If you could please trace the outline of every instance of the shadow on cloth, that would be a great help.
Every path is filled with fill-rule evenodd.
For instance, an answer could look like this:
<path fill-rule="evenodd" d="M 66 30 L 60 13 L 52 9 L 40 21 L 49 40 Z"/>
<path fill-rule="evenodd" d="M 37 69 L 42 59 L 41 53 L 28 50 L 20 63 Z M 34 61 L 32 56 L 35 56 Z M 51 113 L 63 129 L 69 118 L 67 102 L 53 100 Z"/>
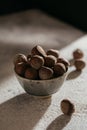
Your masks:
<path fill-rule="evenodd" d="M 33 128 L 37 123 L 46 111 L 48 108 L 51 102 L 51 98 L 43 99 L 37 97 L 31 96 L 25 93 L 15 97 L 0 105 L 0 130 L 26 130 L 24 129 L 28 130 L 32 130 Z"/>
<path fill-rule="evenodd" d="M 74 70 L 70 72 L 67 77 L 67 80 L 70 80 L 75 79 L 81 75 L 81 71 Z"/>
<path fill-rule="evenodd" d="M 63 114 L 58 117 L 48 126 L 46 130 L 61 130 L 67 125 L 71 118 L 71 117 Z"/>

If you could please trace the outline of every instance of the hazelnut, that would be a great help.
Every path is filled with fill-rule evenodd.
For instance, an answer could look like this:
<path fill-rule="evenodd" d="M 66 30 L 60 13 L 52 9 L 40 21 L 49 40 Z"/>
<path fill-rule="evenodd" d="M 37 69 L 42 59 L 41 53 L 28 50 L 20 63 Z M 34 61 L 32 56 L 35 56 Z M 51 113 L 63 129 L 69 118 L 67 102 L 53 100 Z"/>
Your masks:
<path fill-rule="evenodd" d="M 73 58 L 75 59 L 79 59 L 83 57 L 84 55 L 82 51 L 83 50 L 77 49 L 73 52 Z"/>
<path fill-rule="evenodd" d="M 59 51 L 54 49 L 50 49 L 47 51 L 47 55 L 52 55 L 56 57 L 57 59 L 59 56 Z"/>
<path fill-rule="evenodd" d="M 38 45 L 36 46 L 31 50 L 31 54 L 34 55 L 39 55 L 45 57 L 46 56 L 46 52 L 44 50 L 41 46 Z"/>
<path fill-rule="evenodd" d="M 16 54 L 14 58 L 14 65 L 16 65 L 18 63 L 23 62 L 27 62 L 27 57 L 23 54 Z"/>
<path fill-rule="evenodd" d="M 23 62 L 19 63 L 18 62 L 15 66 L 15 71 L 18 75 L 23 76 L 25 72 L 26 68 L 26 64 Z"/>
<path fill-rule="evenodd" d="M 63 58 L 58 58 L 57 61 L 57 63 L 63 63 L 66 67 L 70 65 L 69 61 L 67 59 Z"/>
<path fill-rule="evenodd" d="M 40 79 L 44 80 L 52 78 L 53 74 L 53 70 L 52 69 L 48 67 L 42 66 L 39 71 L 39 75 Z"/>
<path fill-rule="evenodd" d="M 82 70 L 85 66 L 86 65 L 84 61 L 82 59 L 79 59 L 75 60 L 74 64 L 76 68 L 76 70 Z"/>
<path fill-rule="evenodd" d="M 62 99 L 60 106 L 61 104 L 61 109 L 64 114 L 68 115 L 72 115 L 72 112 L 73 114 L 75 110 L 74 105 L 74 104 L 69 101 L 70 100 L 65 99 L 63 101 Z"/>
<path fill-rule="evenodd" d="M 34 55 L 30 60 L 30 63 L 33 68 L 37 69 L 42 68 L 40 67 L 44 65 L 44 61 L 43 57 L 42 57 L 38 55 Z"/>
<path fill-rule="evenodd" d="M 64 64 L 60 63 L 56 63 L 54 66 L 54 70 L 55 76 L 59 76 L 63 75 L 66 71 L 66 68 Z"/>
<path fill-rule="evenodd" d="M 49 67 L 53 67 L 57 61 L 57 58 L 56 57 L 52 55 L 49 55 L 45 57 L 45 66 Z"/>
<path fill-rule="evenodd" d="M 37 70 L 36 70 L 33 68 L 27 68 L 25 72 L 25 78 L 30 79 L 37 79 L 38 77 L 38 75 Z"/>

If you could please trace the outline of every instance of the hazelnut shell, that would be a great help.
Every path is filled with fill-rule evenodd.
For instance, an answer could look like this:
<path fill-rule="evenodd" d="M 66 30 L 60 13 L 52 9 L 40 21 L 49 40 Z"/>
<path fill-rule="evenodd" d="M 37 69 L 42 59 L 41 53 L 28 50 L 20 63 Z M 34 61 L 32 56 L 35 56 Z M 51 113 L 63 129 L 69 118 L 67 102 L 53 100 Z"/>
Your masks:
<path fill-rule="evenodd" d="M 35 68 L 36 69 L 40 69 L 42 65 L 43 66 L 44 65 L 44 61 L 43 57 L 42 57 L 38 55 L 33 55 L 35 56 L 31 57 L 30 61 L 31 67 Z"/>
<path fill-rule="evenodd" d="M 64 64 L 60 63 L 56 63 L 54 66 L 54 70 L 55 76 L 59 76 L 63 75 L 66 71 L 66 68 Z"/>
<path fill-rule="evenodd" d="M 27 57 L 23 54 L 16 54 L 14 58 L 14 62 L 13 60 L 14 64 L 15 65 L 18 63 L 23 62 L 27 62 Z"/>
<path fill-rule="evenodd" d="M 73 57 L 74 59 L 78 59 L 83 58 L 84 54 L 81 49 L 76 49 L 73 53 Z"/>
<path fill-rule="evenodd" d="M 45 66 L 49 67 L 53 67 L 57 61 L 57 58 L 56 57 L 52 55 L 49 55 L 45 57 Z"/>
<path fill-rule="evenodd" d="M 78 69 L 78 71 L 83 69 L 86 65 L 86 64 L 82 59 L 78 59 L 76 60 L 75 60 L 74 64 L 76 68 L 77 71 Z"/>
<path fill-rule="evenodd" d="M 46 56 L 46 52 L 44 50 L 41 46 L 38 45 L 36 46 L 31 50 L 31 54 L 34 55 L 39 55 L 45 57 Z"/>
<path fill-rule="evenodd" d="M 57 59 L 59 56 L 59 51 L 54 49 L 50 49 L 47 51 L 47 55 L 52 55 L 56 57 Z"/>
<path fill-rule="evenodd" d="M 36 70 L 33 68 L 27 68 L 25 72 L 25 78 L 35 80 L 33 79 L 38 79 L 38 75 L 37 70 Z"/>
<path fill-rule="evenodd" d="M 61 109 L 64 114 L 68 115 L 72 115 L 72 112 L 73 114 L 75 110 L 74 106 L 75 105 L 68 100 L 69 99 L 65 99 L 61 101 Z"/>
<path fill-rule="evenodd" d="M 40 79 L 44 80 L 52 78 L 53 74 L 53 70 L 52 69 L 48 67 L 42 66 L 39 71 L 39 75 Z"/>
<path fill-rule="evenodd" d="M 19 63 L 18 62 L 15 66 L 15 71 L 18 75 L 23 76 L 24 76 L 24 75 L 26 68 L 26 64 L 23 62 Z"/>
<path fill-rule="evenodd" d="M 67 59 L 63 58 L 58 58 L 57 61 L 57 63 L 63 63 L 66 67 L 70 65 L 69 61 Z"/>

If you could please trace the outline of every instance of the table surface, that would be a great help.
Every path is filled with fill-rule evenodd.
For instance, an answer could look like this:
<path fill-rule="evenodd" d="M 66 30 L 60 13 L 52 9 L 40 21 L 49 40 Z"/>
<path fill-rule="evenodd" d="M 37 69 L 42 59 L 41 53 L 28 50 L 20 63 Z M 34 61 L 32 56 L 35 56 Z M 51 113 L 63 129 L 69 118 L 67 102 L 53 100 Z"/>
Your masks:
<path fill-rule="evenodd" d="M 72 53 L 76 48 L 80 48 L 83 50 L 84 54 L 84 60 L 87 61 L 87 37 L 84 33 L 77 29 L 51 17 L 37 10 L 32 10 L 16 14 L 0 17 L 0 73 L 0 130 L 63 130 L 87 130 L 87 84 L 86 80 L 87 74 L 87 67 L 84 68 L 82 72 L 76 72 L 74 67 L 70 67 L 69 72 L 69 74 L 65 82 L 61 88 L 57 93 L 53 94 L 51 98 L 45 99 L 38 98 L 30 95 L 26 94 L 18 82 L 14 74 L 13 69 L 13 65 L 12 61 L 15 54 L 18 53 L 22 53 L 27 54 L 34 45 L 39 44 L 43 46 L 46 49 L 52 48 L 60 50 L 60 54 L 69 60 L 72 59 Z M 70 100 L 74 103 L 75 107 L 75 112 L 71 117 L 63 115 L 60 109 L 60 104 L 61 100 L 66 98 Z"/>

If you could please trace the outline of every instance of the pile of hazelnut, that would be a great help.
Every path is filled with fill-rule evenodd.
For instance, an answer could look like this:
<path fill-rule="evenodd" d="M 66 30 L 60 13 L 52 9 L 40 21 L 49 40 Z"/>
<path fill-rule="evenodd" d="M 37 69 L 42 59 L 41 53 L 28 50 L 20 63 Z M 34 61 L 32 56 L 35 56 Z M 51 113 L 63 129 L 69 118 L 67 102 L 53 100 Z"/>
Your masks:
<path fill-rule="evenodd" d="M 59 51 L 54 49 L 49 49 L 46 53 L 45 50 L 40 46 L 38 45 L 33 48 L 32 49 L 30 54 L 26 56 L 23 54 L 17 54 L 14 59 L 15 72 L 19 75 L 28 79 L 37 80 L 44 80 L 53 78 L 61 76 L 68 70 L 69 63 L 66 59 L 62 58 L 59 57 Z"/>

